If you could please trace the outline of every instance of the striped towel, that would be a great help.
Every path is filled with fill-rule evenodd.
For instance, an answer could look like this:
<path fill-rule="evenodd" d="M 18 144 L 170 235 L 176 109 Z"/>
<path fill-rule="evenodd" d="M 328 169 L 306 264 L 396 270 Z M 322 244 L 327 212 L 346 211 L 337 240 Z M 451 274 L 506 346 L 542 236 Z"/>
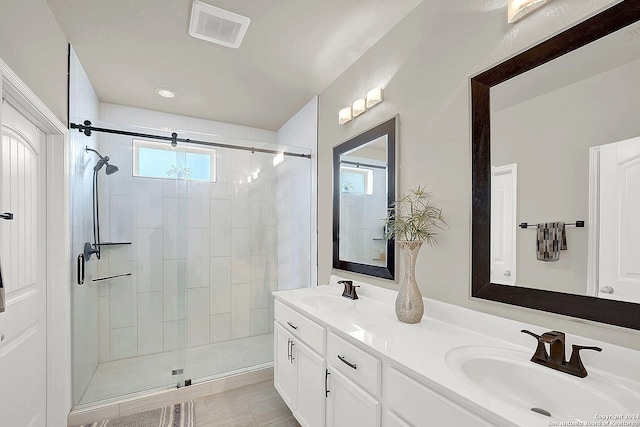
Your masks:
<path fill-rule="evenodd" d="M 538 260 L 548 262 L 558 261 L 560 256 L 560 251 L 567 249 L 565 226 L 565 222 L 551 222 L 547 223 L 538 223 L 537 228 L 536 251 Z"/>

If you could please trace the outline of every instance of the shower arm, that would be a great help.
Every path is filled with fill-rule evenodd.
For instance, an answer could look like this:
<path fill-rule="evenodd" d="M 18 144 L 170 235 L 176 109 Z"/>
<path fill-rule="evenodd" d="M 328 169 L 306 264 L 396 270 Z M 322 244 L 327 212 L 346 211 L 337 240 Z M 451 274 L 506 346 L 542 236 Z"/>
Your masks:
<path fill-rule="evenodd" d="M 105 162 L 109 160 L 108 158 L 106 159 L 96 150 L 88 147 L 87 145 L 85 148 L 85 151 L 90 151 L 95 153 L 101 160 L 105 161 Z"/>

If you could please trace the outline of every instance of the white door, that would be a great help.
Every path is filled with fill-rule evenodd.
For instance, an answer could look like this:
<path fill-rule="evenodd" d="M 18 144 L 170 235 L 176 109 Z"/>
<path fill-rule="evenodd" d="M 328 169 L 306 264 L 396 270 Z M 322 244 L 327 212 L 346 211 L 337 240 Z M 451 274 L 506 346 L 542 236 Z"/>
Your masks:
<path fill-rule="evenodd" d="M 491 276 L 490 281 L 497 284 L 514 285 L 516 278 L 516 243 L 515 239 L 516 223 L 517 179 L 517 164 L 498 167 L 492 167 L 491 186 Z"/>
<path fill-rule="evenodd" d="M 599 270 L 598 297 L 640 303 L 640 137 L 606 145 L 601 147 L 600 156 L 600 223 L 599 246 Z"/>
<path fill-rule="evenodd" d="M 46 263 L 45 255 L 46 237 L 45 152 L 45 136 L 34 124 L 3 100 L 0 160 L 0 213 L 13 213 L 13 220 L 0 220 L 0 264 L 6 298 L 6 311 L 0 314 L 0 332 L 3 338 L 0 344 L 0 425 L 15 427 L 46 426 Z"/>

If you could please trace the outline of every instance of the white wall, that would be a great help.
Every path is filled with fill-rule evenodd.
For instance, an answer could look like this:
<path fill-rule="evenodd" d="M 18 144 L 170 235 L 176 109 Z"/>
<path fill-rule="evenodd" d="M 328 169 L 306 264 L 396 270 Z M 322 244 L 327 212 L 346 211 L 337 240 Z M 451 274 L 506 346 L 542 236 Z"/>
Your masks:
<path fill-rule="evenodd" d="M 7 64 L 63 123 L 67 124 L 67 41 L 45 0 L 1 0 L 0 5 L 0 56 Z"/>
<path fill-rule="evenodd" d="M 307 181 L 311 189 L 310 200 L 312 201 L 309 212 L 299 213 L 295 216 L 302 221 L 308 221 L 308 230 L 303 231 L 303 235 L 310 235 L 309 248 L 292 246 L 288 254 L 284 254 L 279 260 L 280 277 L 284 279 L 281 283 L 289 288 L 295 288 L 308 285 L 303 280 L 308 276 L 310 285 L 317 285 L 317 206 L 315 202 L 317 198 L 317 167 L 318 97 L 314 97 L 299 111 L 280 128 L 277 133 L 277 143 L 284 146 L 304 147 L 310 150 L 311 157 L 310 161 L 304 160 L 297 161 L 310 162 L 310 167 L 307 174 L 304 166 L 297 167 L 299 176 L 291 176 L 291 182 L 298 185 L 307 186 Z M 295 253 L 309 257 L 309 272 L 291 270 L 283 263 L 288 263 L 291 256 L 299 256 Z M 280 238 L 288 238 L 283 234 L 285 230 L 280 230 Z M 285 204 L 278 207 L 295 206 L 292 204 Z M 288 196 L 282 193 L 283 198 Z M 294 191 L 289 194 L 296 194 Z M 293 237 L 292 233 L 288 234 Z"/>
<path fill-rule="evenodd" d="M 556 0 L 515 25 L 506 23 L 506 0 L 486 1 L 465 0 L 453 2 L 423 2 L 325 90 L 319 96 L 318 183 L 331 183 L 332 147 L 399 113 L 398 165 L 399 191 L 425 183 L 433 193 L 435 202 L 442 207 L 451 229 L 441 234 L 439 246 L 423 248 L 419 254 L 416 275 L 424 296 L 481 311 L 630 347 L 640 348 L 639 332 L 580 320 L 572 321 L 560 316 L 470 298 L 470 242 L 471 182 L 470 77 L 558 32 L 616 2 L 609 0 Z M 327 283 L 332 270 L 332 198 L 330 185 L 318 185 L 319 283 Z M 372 88 L 380 85 L 384 87 L 385 102 L 343 126 L 338 125 L 337 113 Z M 370 282 L 397 290 L 397 283 L 366 278 Z M 336 274 L 362 279 L 362 277 L 336 270 Z"/>
<path fill-rule="evenodd" d="M 640 98 L 634 89 L 640 87 L 640 60 L 638 60 L 497 111 L 492 112 L 492 166 L 499 166 L 514 163 L 518 164 L 518 191 L 517 222 L 538 222 L 587 220 L 586 228 L 567 227 L 567 250 L 561 252 L 559 261 L 553 263 L 537 261 L 535 252 L 536 236 L 535 229 L 517 229 L 517 283 L 536 288 L 586 295 L 587 281 L 589 191 L 589 148 L 631 138 L 640 135 L 640 120 L 634 119 L 640 116 Z"/>
<path fill-rule="evenodd" d="M 86 145 L 96 150 L 99 138 L 94 134 L 90 138 L 74 130 L 70 132 L 69 156 L 70 160 L 71 230 L 71 259 L 72 333 L 72 389 L 74 406 L 78 403 L 89 383 L 98 364 L 98 287 L 91 283 L 91 278 L 95 275 L 96 263 L 95 257 L 86 264 L 86 280 L 83 286 L 77 286 L 76 269 L 76 257 L 83 252 L 84 243 L 92 240 L 92 169 L 98 157 L 85 151 Z M 88 119 L 96 122 L 99 114 L 99 102 L 90 81 L 76 55 L 72 49 L 70 65 L 70 119 L 72 123 L 80 123 Z"/>

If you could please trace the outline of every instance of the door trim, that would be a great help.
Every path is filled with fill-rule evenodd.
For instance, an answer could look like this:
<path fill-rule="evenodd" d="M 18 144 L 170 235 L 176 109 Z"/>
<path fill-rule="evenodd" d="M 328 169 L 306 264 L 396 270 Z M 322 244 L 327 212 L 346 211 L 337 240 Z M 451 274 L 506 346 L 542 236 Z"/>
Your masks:
<path fill-rule="evenodd" d="M 598 297 L 599 267 L 598 258 L 599 260 L 599 221 L 600 189 L 599 185 L 600 179 L 600 154 L 601 146 L 595 146 L 589 148 L 589 206 L 588 235 L 588 250 L 587 273 L 587 296 Z"/>
<path fill-rule="evenodd" d="M 69 188 L 68 135 L 67 128 L 9 67 L 0 58 L 0 93 L 18 110 L 37 125 L 46 134 L 46 208 L 47 212 L 46 251 L 46 340 L 47 344 L 46 357 L 47 383 L 46 412 L 47 425 L 66 425 L 68 412 L 71 408 L 71 369 L 70 268 Z"/>

